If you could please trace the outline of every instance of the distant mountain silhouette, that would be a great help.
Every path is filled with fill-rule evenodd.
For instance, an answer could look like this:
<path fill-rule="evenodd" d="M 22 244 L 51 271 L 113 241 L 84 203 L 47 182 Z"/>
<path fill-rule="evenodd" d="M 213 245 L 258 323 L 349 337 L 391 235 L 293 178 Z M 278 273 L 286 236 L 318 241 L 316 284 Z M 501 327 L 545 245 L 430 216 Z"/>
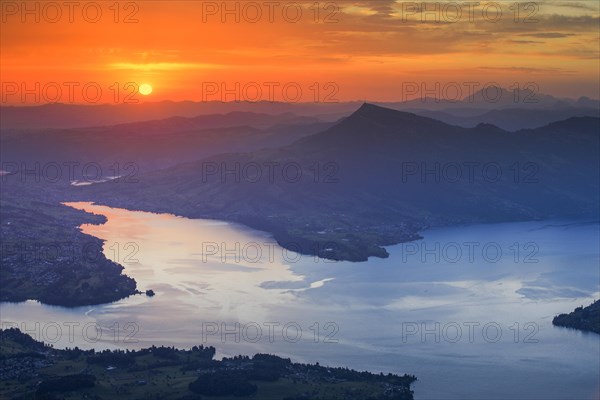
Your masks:
<path fill-rule="evenodd" d="M 334 259 L 364 260 L 369 256 L 387 256 L 382 246 L 416 238 L 420 230 L 427 227 L 458 223 L 527 220 L 554 217 L 598 216 L 599 186 L 599 145 L 600 119 L 591 117 L 573 118 L 535 129 L 508 132 L 487 123 L 471 128 L 463 128 L 418 115 L 364 104 L 356 112 L 327 129 L 283 147 L 252 152 L 224 154 L 145 175 L 139 185 L 113 185 L 101 184 L 75 190 L 75 197 L 135 209 L 174 213 L 185 216 L 217 218 L 240 222 L 272 233 L 283 246 Z M 207 174 L 207 167 L 231 169 L 235 166 L 293 165 L 302 172 L 300 180 L 283 179 L 277 170 L 274 180 L 234 176 L 218 173 Z"/>
<path fill-rule="evenodd" d="M 473 127 L 481 123 L 487 123 L 492 124 L 509 131 L 514 131 L 527 128 L 537 128 L 558 121 L 574 117 L 600 117 L 600 108 L 590 108 L 565 106 L 564 108 L 510 108 L 486 111 L 480 114 L 464 116 L 453 114 L 453 109 L 445 112 L 441 111 L 415 110 L 415 113 L 437 119 L 445 122 L 451 124 L 459 125 L 465 127 Z"/>
<path fill-rule="evenodd" d="M 358 108 L 361 103 L 355 101 L 323 103 L 243 102 L 227 102 L 164 101 L 135 104 L 50 104 L 31 106 L 0 106 L 0 129 L 17 129 L 76 128 L 113 125 L 125 123 L 180 117 L 192 118 L 201 115 L 243 112 L 277 115 L 291 113 L 301 116 L 317 117 L 319 120 L 331 122 L 348 115 Z M 457 120 L 445 119 L 444 114 L 432 115 L 424 114 L 451 123 L 470 127 L 482 122 L 497 124 L 505 129 L 512 130 L 542 126 L 550 122 L 575 116 L 597 116 L 600 109 L 600 101 L 583 97 L 576 99 L 559 98 L 541 93 L 535 93 L 528 89 L 513 90 L 494 86 L 488 86 L 456 100 L 441 98 L 443 92 L 441 88 L 439 97 L 426 97 L 400 102 L 380 102 L 375 104 L 383 107 L 419 113 L 438 112 L 448 114 Z M 485 116 L 488 111 L 501 112 L 496 116 Z M 553 117 L 552 113 L 541 113 L 542 109 L 558 113 Z M 527 115 L 525 110 L 538 111 Z M 528 115 L 533 117 L 534 122 L 529 122 Z M 504 112 L 509 109 L 518 111 Z"/>
<path fill-rule="evenodd" d="M 582 97 L 578 99 L 559 98 L 538 92 L 529 88 L 520 89 L 520 88 L 509 89 L 493 85 L 487 85 L 460 99 L 449 99 L 441 96 L 444 92 L 442 85 L 438 90 L 440 95 L 439 97 L 424 96 L 404 102 L 387 104 L 392 108 L 434 110 L 471 109 L 487 110 L 515 109 L 571 108 L 576 107 L 596 109 L 600 108 L 600 101 Z M 469 90 L 464 86 L 465 91 Z"/>
<path fill-rule="evenodd" d="M 222 114 L 227 114 L 235 112 L 277 115 L 292 113 L 303 116 L 317 116 L 323 114 L 334 114 L 330 119 L 325 116 L 321 120 L 335 120 L 339 114 L 349 113 L 356 108 L 357 103 L 303 103 L 297 104 L 273 102 L 203 102 L 185 101 L 179 102 L 163 101 L 135 104 L 88 104 L 84 105 L 59 103 L 31 106 L 0 106 L 0 129 L 6 129 L 83 128 L 97 126 L 103 126 L 180 117 L 193 118 L 201 115 Z"/>
<path fill-rule="evenodd" d="M 303 136 L 318 132 L 332 124 L 310 117 L 304 117 L 289 113 L 276 115 L 241 112 L 234 112 L 226 114 L 205 115 L 192 118 L 172 117 L 167 119 L 85 128 L 29 130 L 24 132 L 4 132 L 0 138 L 0 154 L 4 163 L 27 163 L 32 167 L 35 162 L 42 164 L 53 162 L 78 162 L 82 165 L 92 162 L 101 166 L 103 172 L 108 173 L 115 169 L 110 167 L 116 163 L 122 167 L 127 163 L 134 163 L 138 172 L 169 167 L 187 161 L 192 161 L 212 155 L 229 151 L 248 151 L 260 149 L 264 147 L 277 147 L 288 144 Z"/>

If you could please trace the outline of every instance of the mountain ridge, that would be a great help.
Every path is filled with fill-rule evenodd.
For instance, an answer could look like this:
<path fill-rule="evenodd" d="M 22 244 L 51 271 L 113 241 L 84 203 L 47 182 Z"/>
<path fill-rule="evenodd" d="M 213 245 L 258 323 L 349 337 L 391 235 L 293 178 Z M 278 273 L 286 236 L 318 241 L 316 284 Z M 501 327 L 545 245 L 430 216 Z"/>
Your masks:
<path fill-rule="evenodd" d="M 158 101 L 133 104 L 128 103 L 112 104 L 89 104 L 55 103 L 28 105 L 0 105 L 0 128 L 8 129 L 77 128 L 161 119 L 177 116 L 184 117 L 192 117 L 209 114 L 224 114 L 235 111 L 274 114 L 292 112 L 302 116 L 316 117 L 329 122 L 336 120 L 356 110 L 362 102 L 356 101 L 312 103 L 291 103 L 260 101 L 256 102 L 182 101 Z M 540 93 L 534 95 L 534 102 L 527 102 L 523 100 L 531 96 L 532 90 L 522 89 L 510 91 L 500 87 L 501 97 L 497 102 L 492 95 L 484 96 L 483 91 L 490 92 L 491 86 L 477 91 L 471 96 L 465 96 L 455 101 L 441 98 L 430 97 L 399 101 L 386 101 L 374 102 L 387 108 L 416 112 L 420 114 L 436 113 L 435 119 L 444 119 L 443 114 L 452 114 L 446 117 L 459 122 L 463 126 L 474 126 L 479 122 L 490 122 L 490 118 L 499 120 L 504 115 L 518 115 L 503 128 L 511 130 L 527 127 L 531 128 L 528 116 L 534 116 L 536 126 L 540 126 L 555 119 L 556 111 L 562 119 L 572 115 L 590 114 L 595 115 L 600 108 L 600 100 L 582 96 L 577 99 L 560 98 Z M 507 113 L 508 109 L 519 109 Z"/>
<path fill-rule="evenodd" d="M 329 128 L 282 147 L 246 153 L 225 153 L 141 176 L 142 184 L 110 186 L 100 184 L 74 190 L 75 198 L 138 210 L 172 213 L 193 218 L 214 218 L 237 222 L 270 232 L 282 246 L 327 258 L 363 261 L 370 256 L 386 257 L 385 246 L 419 238 L 419 232 L 431 226 L 444 226 L 459 223 L 517 221 L 559 217 L 579 217 L 597 214 L 599 135 L 589 133 L 600 126 L 599 118 L 576 119 L 532 130 L 508 132 L 495 127 L 463 128 L 416 115 L 367 104 Z M 236 166 L 263 166 L 268 164 L 281 166 L 296 165 L 303 174 L 298 182 L 282 179 L 278 169 L 273 182 L 263 177 L 255 181 L 218 172 L 207 174 L 206 167 L 231 169 Z M 500 171 L 499 178 L 484 175 L 489 166 Z M 448 171 L 461 167 L 461 177 L 454 180 Z"/>

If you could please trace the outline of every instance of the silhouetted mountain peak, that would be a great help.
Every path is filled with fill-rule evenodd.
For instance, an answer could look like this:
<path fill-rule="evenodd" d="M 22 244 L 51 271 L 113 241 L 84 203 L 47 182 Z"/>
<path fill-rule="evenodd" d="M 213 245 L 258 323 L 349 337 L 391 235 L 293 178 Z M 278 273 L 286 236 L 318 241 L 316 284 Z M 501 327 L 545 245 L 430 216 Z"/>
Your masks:
<path fill-rule="evenodd" d="M 472 129 L 482 133 L 501 133 L 506 131 L 502 129 L 493 124 L 487 123 L 478 123 L 476 127 L 472 128 Z"/>
<path fill-rule="evenodd" d="M 382 107 L 369 103 L 365 102 L 352 114 L 347 118 L 360 117 L 372 118 L 374 117 L 376 118 L 380 116 L 384 113 L 394 112 L 394 110 Z"/>
<path fill-rule="evenodd" d="M 430 122 L 435 120 L 409 112 L 401 111 L 383 107 L 369 103 L 364 103 L 361 107 L 352 114 L 346 118 L 343 122 L 353 122 L 368 121 L 383 125 L 396 124 L 397 126 L 404 125 L 409 125 Z"/>
<path fill-rule="evenodd" d="M 440 121 L 412 113 L 386 108 L 368 103 L 364 103 L 361 107 L 352 114 L 327 130 L 318 134 L 301 139 L 296 144 L 305 151 L 316 151 L 315 149 L 339 148 L 352 149 L 361 151 L 367 147 L 391 147 L 396 146 L 404 140 L 414 140 L 410 138 L 442 134 L 451 134 L 465 130 L 462 128 L 450 125 Z"/>
<path fill-rule="evenodd" d="M 366 102 L 364 103 L 363 103 L 359 109 L 357 109 L 356 113 L 367 112 L 370 110 L 382 109 L 386 109 L 383 107 L 381 107 L 371 103 Z"/>

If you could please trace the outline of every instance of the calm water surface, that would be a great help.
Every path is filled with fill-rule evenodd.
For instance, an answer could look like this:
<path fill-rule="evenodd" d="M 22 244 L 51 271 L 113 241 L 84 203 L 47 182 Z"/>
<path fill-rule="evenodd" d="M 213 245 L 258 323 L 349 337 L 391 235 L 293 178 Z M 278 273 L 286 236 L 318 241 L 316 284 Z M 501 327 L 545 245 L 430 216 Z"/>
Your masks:
<path fill-rule="evenodd" d="M 592 399 L 600 397 L 600 336 L 556 327 L 550 323 L 554 315 L 589 303 L 600 296 L 600 231 L 598 223 L 563 221 L 493 224 L 437 229 L 425 232 L 421 241 L 389 247 L 389 259 L 371 259 L 366 263 L 332 262 L 288 251 L 276 245 L 270 235 L 233 224 L 209 220 L 192 220 L 171 215 L 129 211 L 86 203 L 68 203 L 72 207 L 107 216 L 108 222 L 102 225 L 82 225 L 82 231 L 105 240 L 104 253 L 109 258 L 124 265 L 126 274 L 136 279 L 141 290 L 154 289 L 155 297 L 135 296 L 111 304 L 70 309 L 43 305 L 33 301 L 0 305 L 3 326 L 17 324 L 58 347 L 105 348 L 140 348 L 154 343 L 184 347 L 200 344 L 216 346 L 220 356 L 269 352 L 301 361 L 373 371 L 416 374 L 419 380 L 414 387 L 417 399 Z"/>

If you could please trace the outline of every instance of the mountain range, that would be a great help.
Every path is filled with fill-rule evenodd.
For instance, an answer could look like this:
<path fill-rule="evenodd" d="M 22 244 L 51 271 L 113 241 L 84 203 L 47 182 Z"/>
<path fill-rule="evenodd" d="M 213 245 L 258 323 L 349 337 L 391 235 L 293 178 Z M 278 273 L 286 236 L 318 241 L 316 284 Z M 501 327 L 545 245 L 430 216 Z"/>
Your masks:
<path fill-rule="evenodd" d="M 304 253 L 339 260 L 365 261 L 369 256 L 387 257 L 385 246 L 418 238 L 419 232 L 428 227 L 462 223 L 512 221 L 567 217 L 598 217 L 599 185 L 599 145 L 600 119 L 593 117 L 574 117 L 537 128 L 509 132 L 487 123 L 468 128 L 452 125 L 430 118 L 365 103 L 352 114 L 320 132 L 305 136 L 290 144 L 280 147 L 216 155 L 141 175 L 138 184 L 101 183 L 72 189 L 68 197 L 138 210 L 173 213 L 193 218 L 214 218 L 237 222 L 270 232 L 282 246 Z"/>
<path fill-rule="evenodd" d="M 240 112 L 277 115 L 289 113 L 312 117 L 324 122 L 333 122 L 349 114 L 359 107 L 362 102 L 287 103 L 262 101 L 256 102 L 183 101 L 179 102 L 162 101 L 133 104 L 90 104 L 84 105 L 59 103 L 30 106 L 0 106 L 0 127 L 3 131 L 15 129 L 82 128 L 113 125 L 152 120 L 168 119 L 174 117 L 194 118 L 200 115 L 225 114 Z M 420 87 L 412 100 L 373 103 L 383 107 L 410 112 L 466 127 L 475 126 L 479 123 L 491 123 L 508 130 L 537 127 L 574 116 L 599 116 L 600 100 L 583 97 L 578 99 L 560 98 L 526 89 L 507 89 L 489 85 L 467 96 L 467 87 L 461 87 L 465 94 L 458 98 L 444 98 L 445 85 L 435 90 L 436 96 L 431 96 Z M 406 94 L 398 93 L 399 99 Z"/>
<path fill-rule="evenodd" d="M 99 168 L 90 168 L 88 175 L 94 176 L 97 170 L 101 170 L 103 178 L 116 174 L 117 170 L 130 174 L 169 167 L 183 162 L 197 160 L 204 157 L 229 151 L 250 151 L 268 147 L 277 147 L 291 143 L 301 137 L 326 129 L 331 123 L 321 121 L 313 117 L 295 115 L 291 113 L 279 114 L 262 114 L 247 112 L 232 112 L 227 114 L 200 115 L 192 118 L 180 117 L 84 128 L 57 128 L 26 130 L 4 130 L 0 139 L 0 154 L 6 170 L 17 170 L 23 161 L 31 170 L 36 162 L 43 166 L 53 163 L 79 163 L 80 168 L 74 168 L 75 178 L 80 180 L 85 178 L 83 168 L 88 163 L 94 163 Z M 127 171 L 122 171 L 126 166 L 130 166 Z"/>

